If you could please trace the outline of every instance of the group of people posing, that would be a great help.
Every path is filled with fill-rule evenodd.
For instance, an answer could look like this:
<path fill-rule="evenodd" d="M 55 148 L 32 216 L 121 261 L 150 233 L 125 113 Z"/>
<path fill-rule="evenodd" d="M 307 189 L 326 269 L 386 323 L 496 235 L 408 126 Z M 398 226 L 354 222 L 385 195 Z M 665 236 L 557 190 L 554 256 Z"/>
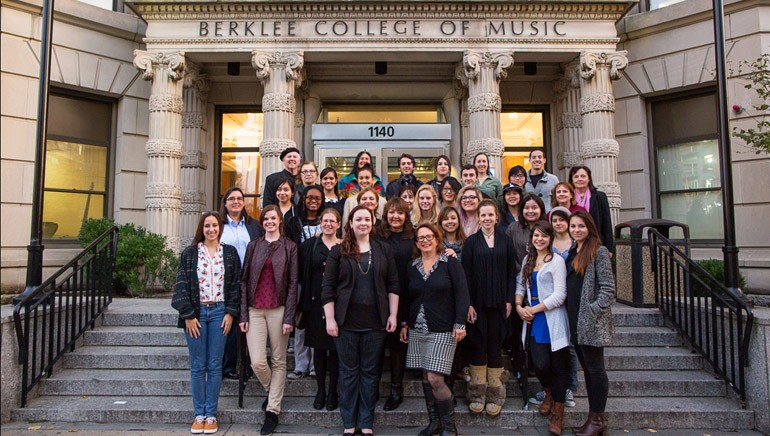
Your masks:
<path fill-rule="evenodd" d="M 400 176 L 383 187 L 365 150 L 356 157 L 353 171 L 340 179 L 333 168 L 318 169 L 313 161 L 301 162 L 299 150 L 290 147 L 280 154 L 285 170 L 267 176 L 259 222 L 246 214 L 242 189 L 228 188 L 219 210 L 202 214 L 193 243 L 183 251 L 172 306 L 179 311 L 179 327 L 184 328 L 189 350 L 194 416 L 191 433 L 216 433 L 217 404 L 223 373 L 232 377 L 235 370 L 235 329 L 245 333 L 251 369 L 267 393 L 262 407 L 266 414 L 260 434 L 271 434 L 278 424 L 286 379 L 316 373 L 317 392 L 312 405 L 317 409 L 340 410 L 345 435 L 373 434 L 373 420 L 387 347 L 391 389 L 383 410 L 395 410 L 403 400 L 403 382 L 406 369 L 420 370 L 429 423 L 419 435 L 456 435 L 454 379 L 466 378 L 468 407 L 473 414 L 500 415 L 505 402 L 508 373 L 504 367 L 503 349 L 514 361 L 528 355 L 532 365 L 513 364 L 517 368 L 532 366 L 544 391 L 530 399 L 549 420 L 550 433 L 560 435 L 565 405 L 574 405 L 578 361 L 584 372 L 590 415 L 575 435 L 606 434 L 608 424 L 605 409 L 609 389 L 603 352 L 613 335 L 611 306 L 616 296 L 611 260 L 614 250 L 608 197 L 592 185 L 590 168 L 572 167 L 567 184 L 544 170 L 545 159 L 541 150 L 530 152 L 531 171 L 513 166 L 504 185 L 490 173 L 488 155 L 481 153 L 461 169 L 461 181 L 452 177 L 449 157 L 439 156 L 435 162 L 435 178 L 424 183 L 414 176 L 415 158 L 405 153 L 399 158 Z M 295 371 L 287 374 L 288 339 L 294 328 Z"/>

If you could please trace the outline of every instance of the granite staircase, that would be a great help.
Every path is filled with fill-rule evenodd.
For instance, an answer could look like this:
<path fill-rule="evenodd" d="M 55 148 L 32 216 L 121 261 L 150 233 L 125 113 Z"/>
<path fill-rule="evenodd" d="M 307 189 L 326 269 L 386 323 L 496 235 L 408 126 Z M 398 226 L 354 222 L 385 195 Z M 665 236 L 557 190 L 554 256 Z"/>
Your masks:
<path fill-rule="evenodd" d="M 40 381 L 38 397 L 30 400 L 26 408 L 16 410 L 13 415 L 16 421 L 61 421 L 189 423 L 192 411 L 187 352 L 182 331 L 176 328 L 176 314 L 166 300 L 128 300 L 116 299 L 104 316 L 102 325 L 85 334 L 82 345 L 76 351 L 65 355 L 60 369 L 50 378 Z M 606 349 L 606 361 L 610 383 L 609 411 L 611 427 L 619 429 L 653 428 L 754 429 L 754 412 L 742 409 L 724 382 L 710 373 L 702 358 L 685 347 L 679 334 L 665 325 L 662 315 L 655 309 L 638 309 L 618 304 L 613 308 L 616 327 L 615 345 Z M 307 377 L 299 380 L 288 380 L 281 418 L 281 424 L 314 425 L 339 429 L 341 422 L 339 411 L 313 410 L 312 403 L 315 392 L 315 381 Z M 500 417 L 494 419 L 469 414 L 463 397 L 458 402 L 457 419 L 460 426 L 499 426 L 510 428 L 521 426 L 546 426 L 546 420 L 533 409 L 525 410 L 518 385 L 509 381 L 508 400 Z M 264 415 L 260 408 L 264 392 L 253 378 L 247 385 L 243 410 L 237 407 L 237 382 L 224 379 L 221 393 L 219 419 L 226 423 L 261 423 Z M 425 424 L 426 418 L 419 380 L 407 373 L 405 385 L 405 402 L 395 411 L 383 412 L 381 400 L 377 406 L 376 425 L 415 427 Z M 565 426 L 581 425 L 586 416 L 588 404 L 581 372 L 575 407 L 566 409 Z M 383 396 L 389 392 L 388 376 L 385 372 L 380 390 Z M 464 396 L 465 384 L 459 381 L 456 387 L 458 396 Z M 530 381 L 530 392 L 540 387 L 534 376 Z"/>

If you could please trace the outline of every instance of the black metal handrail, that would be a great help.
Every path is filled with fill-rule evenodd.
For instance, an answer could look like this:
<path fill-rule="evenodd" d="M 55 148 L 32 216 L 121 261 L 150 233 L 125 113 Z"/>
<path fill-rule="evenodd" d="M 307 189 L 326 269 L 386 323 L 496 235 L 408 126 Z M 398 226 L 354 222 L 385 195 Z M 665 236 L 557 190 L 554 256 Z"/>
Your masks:
<path fill-rule="evenodd" d="M 727 384 L 739 395 L 742 407 L 746 407 L 745 369 L 748 365 L 748 351 L 753 319 L 751 307 L 740 293 L 726 287 L 655 229 L 648 229 L 648 236 L 656 293 L 656 304 L 677 329 L 687 338 L 694 349 L 701 353 L 712 366 L 715 373 L 724 378 Z"/>
<path fill-rule="evenodd" d="M 22 367 L 22 407 L 26 406 L 27 396 L 38 381 L 45 376 L 50 377 L 55 364 L 67 349 L 74 351 L 76 342 L 86 329 L 95 327 L 95 321 L 112 300 L 113 283 L 112 279 L 115 263 L 118 238 L 118 226 L 113 226 L 97 238 L 70 261 L 19 302 L 14 308 L 13 316 L 19 349 L 19 363 Z"/>

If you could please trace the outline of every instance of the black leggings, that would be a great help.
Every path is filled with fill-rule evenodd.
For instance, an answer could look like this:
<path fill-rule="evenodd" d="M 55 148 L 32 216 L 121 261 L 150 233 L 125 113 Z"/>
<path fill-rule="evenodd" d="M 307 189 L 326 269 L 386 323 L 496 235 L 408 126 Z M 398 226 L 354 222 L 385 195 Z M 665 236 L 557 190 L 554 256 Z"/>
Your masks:
<path fill-rule="evenodd" d="M 502 345 L 504 324 L 503 314 L 495 307 L 490 309 L 482 309 L 477 312 L 478 317 L 476 324 L 473 328 L 478 329 L 473 336 L 473 340 L 470 342 L 471 348 L 471 355 L 470 364 L 476 366 L 481 366 L 486 365 L 491 368 L 503 368 L 503 362 L 501 350 Z"/>
<path fill-rule="evenodd" d="M 556 351 L 551 351 L 551 343 L 536 343 L 532 337 L 530 344 L 530 348 L 532 361 L 537 377 L 543 388 L 551 388 L 552 396 L 555 402 L 564 403 L 566 390 L 569 384 L 569 372 L 570 374 L 569 361 L 570 357 L 569 346 Z"/>
<path fill-rule="evenodd" d="M 330 350 L 318 348 L 314 348 L 314 365 L 316 372 L 316 376 L 317 386 L 319 391 L 326 391 L 326 375 L 329 374 L 329 393 L 334 392 L 336 395 L 338 386 L 339 372 L 339 365 L 337 353 L 335 350 Z"/>
<path fill-rule="evenodd" d="M 584 371 L 585 382 L 589 403 L 590 411 L 600 413 L 605 411 L 609 387 L 607 374 L 604 363 L 604 348 L 584 345 L 578 345 L 575 347 L 580 364 Z"/>

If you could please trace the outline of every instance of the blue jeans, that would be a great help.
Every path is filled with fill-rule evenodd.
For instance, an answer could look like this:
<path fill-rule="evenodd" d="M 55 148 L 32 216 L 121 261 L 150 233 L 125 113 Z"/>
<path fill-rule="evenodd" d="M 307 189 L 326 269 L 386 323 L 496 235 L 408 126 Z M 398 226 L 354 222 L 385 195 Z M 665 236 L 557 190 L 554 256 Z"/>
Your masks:
<path fill-rule="evenodd" d="M 185 331 L 189 354 L 191 378 L 191 389 L 195 416 L 216 417 L 218 409 L 218 401 L 222 379 L 222 360 L 227 337 L 223 333 L 221 325 L 226 312 L 224 303 L 218 303 L 213 305 L 201 305 L 199 320 L 201 326 L 199 330 L 200 334 L 199 338 L 193 338 Z"/>
<path fill-rule="evenodd" d="M 339 360 L 339 406 L 344 428 L 352 428 L 371 429 L 373 425 L 374 411 L 376 400 L 377 385 L 380 372 L 380 354 L 383 348 L 386 335 L 385 330 L 374 330 L 359 332 L 351 331 L 340 328 L 338 337 L 334 338 Z"/>

